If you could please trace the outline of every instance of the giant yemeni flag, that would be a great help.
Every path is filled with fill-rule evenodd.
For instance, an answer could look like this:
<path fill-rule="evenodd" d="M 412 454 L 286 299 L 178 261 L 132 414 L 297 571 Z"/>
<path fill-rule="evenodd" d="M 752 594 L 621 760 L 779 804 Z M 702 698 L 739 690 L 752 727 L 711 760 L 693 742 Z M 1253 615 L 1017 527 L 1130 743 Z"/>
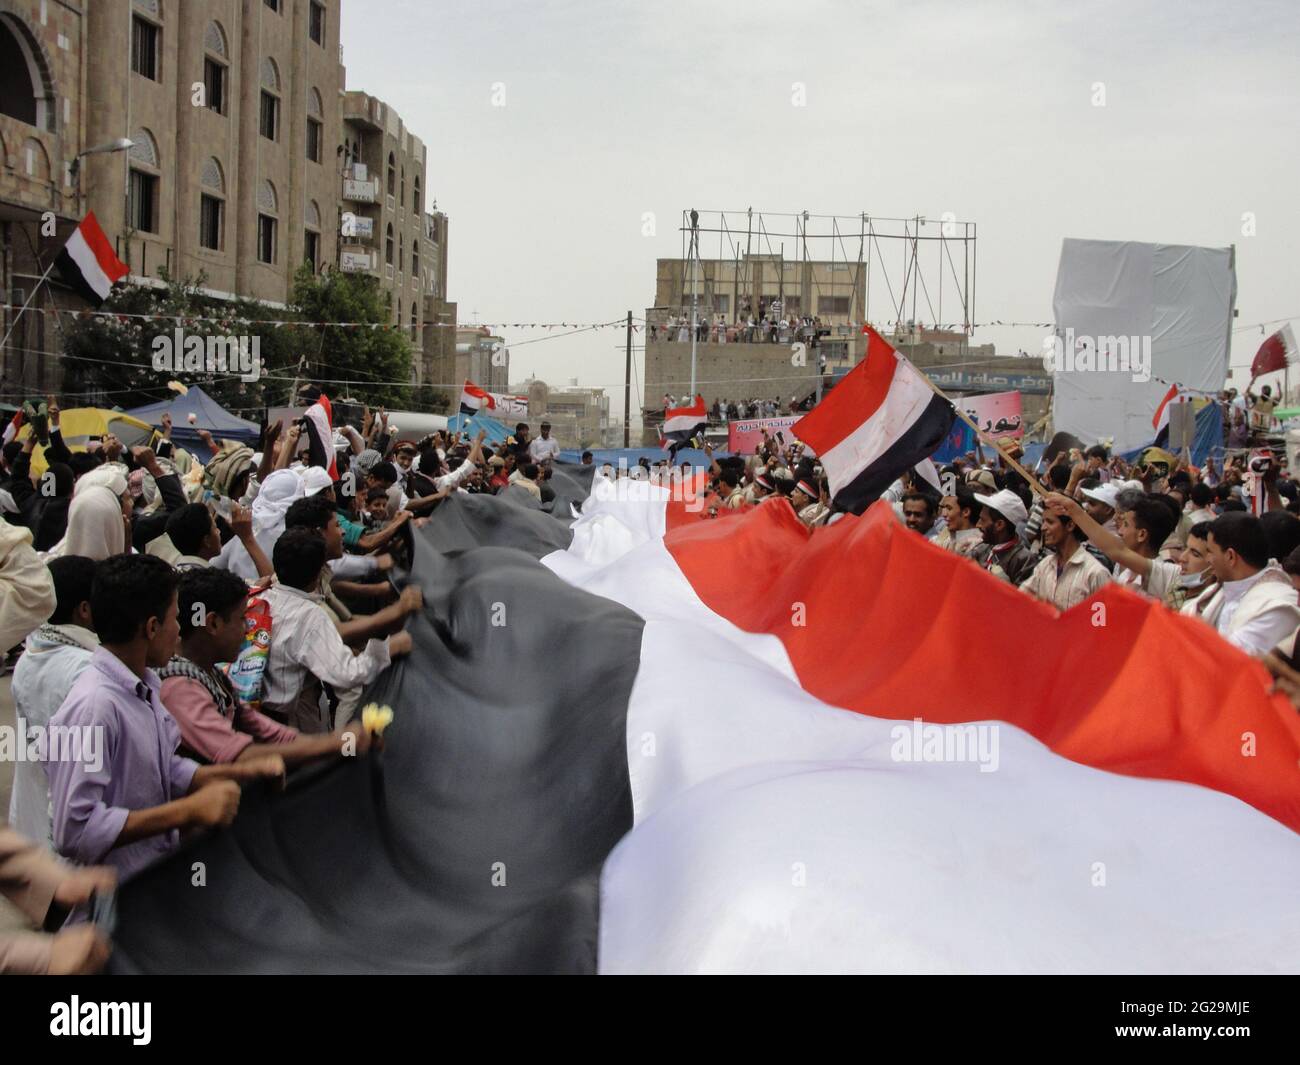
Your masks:
<path fill-rule="evenodd" d="M 90 303 L 98 307 L 106 300 L 114 283 L 129 273 L 129 268 L 117 258 L 108 239 L 92 211 L 87 213 L 57 257 L 55 263 L 66 283 L 77 291 Z"/>
<path fill-rule="evenodd" d="M 1300 719 L 1257 663 L 1202 625 L 1114 585 L 1063 615 L 904 529 L 883 506 L 810 532 L 780 499 L 713 521 L 667 487 L 557 464 L 551 510 L 484 495 L 452 495 L 416 534 L 412 571 L 425 605 L 407 624 L 414 644 L 362 697 L 394 708 L 382 758 L 355 758 L 294 778 L 283 795 L 248 791 L 235 822 L 124 886 L 112 965 L 123 972 L 1293 972 L 1300 968 Z M 971 618 L 994 620 L 1015 654 L 999 654 L 971 635 Z M 221 872 L 216 887 L 192 889 L 193 862 Z"/>
<path fill-rule="evenodd" d="M 863 331 L 869 337 L 864 361 L 847 374 L 821 403 L 794 425 L 793 434 L 813 447 L 827 473 L 832 498 L 839 509 L 859 513 L 903 473 L 934 453 L 946 437 L 956 415 L 952 404 L 940 394 L 868 324 Z"/>

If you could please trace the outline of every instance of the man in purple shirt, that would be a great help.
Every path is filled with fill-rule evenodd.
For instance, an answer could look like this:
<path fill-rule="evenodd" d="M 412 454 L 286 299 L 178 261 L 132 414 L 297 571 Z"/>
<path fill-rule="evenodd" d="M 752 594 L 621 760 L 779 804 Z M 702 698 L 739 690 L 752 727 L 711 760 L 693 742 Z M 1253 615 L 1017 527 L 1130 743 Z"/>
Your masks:
<path fill-rule="evenodd" d="M 117 555 L 103 561 L 97 569 L 91 592 L 92 621 L 101 643 L 50 724 L 64 728 L 61 747 L 51 744 L 46 767 L 51 789 L 54 844 L 61 854 L 83 864 L 108 863 L 124 882 L 179 846 L 181 829 L 225 826 L 233 820 L 239 804 L 241 781 L 265 778 L 282 780 L 286 768 L 278 755 L 225 766 L 202 766 L 177 754 L 181 732 L 160 701 L 160 682 L 152 667 L 164 666 L 178 648 L 177 577 L 168 563 L 149 555 Z"/>

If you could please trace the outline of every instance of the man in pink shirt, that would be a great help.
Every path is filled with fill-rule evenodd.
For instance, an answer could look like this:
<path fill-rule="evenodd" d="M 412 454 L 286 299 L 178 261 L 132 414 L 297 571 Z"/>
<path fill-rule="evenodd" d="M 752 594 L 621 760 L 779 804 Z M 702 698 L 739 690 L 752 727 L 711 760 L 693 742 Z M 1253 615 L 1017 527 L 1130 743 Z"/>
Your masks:
<path fill-rule="evenodd" d="M 279 754 L 288 768 L 313 759 L 363 752 L 368 746 L 368 735 L 359 724 L 340 734 L 305 736 L 238 701 L 226 674 L 216 664 L 235 660 L 242 644 L 248 588 L 242 579 L 227 571 L 213 568 L 195 568 L 180 575 L 178 594 L 178 616 L 181 637 L 180 650 L 160 672 L 162 703 L 180 727 L 183 751 L 202 763 L 221 764 Z"/>

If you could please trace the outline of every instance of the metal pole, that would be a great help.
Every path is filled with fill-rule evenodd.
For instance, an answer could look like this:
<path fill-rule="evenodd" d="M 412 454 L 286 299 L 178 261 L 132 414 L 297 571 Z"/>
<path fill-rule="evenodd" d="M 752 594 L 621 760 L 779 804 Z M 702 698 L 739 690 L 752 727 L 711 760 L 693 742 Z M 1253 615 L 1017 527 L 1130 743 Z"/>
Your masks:
<path fill-rule="evenodd" d="M 692 275 L 692 313 L 691 346 L 690 401 L 693 405 L 696 392 L 697 366 L 697 307 L 698 301 L 697 290 L 698 276 L 697 272 L 698 252 L 698 215 L 692 210 L 691 225 L 691 238 L 690 242 Z"/>
<path fill-rule="evenodd" d="M 624 414 L 624 448 L 630 448 L 630 406 L 631 372 L 632 332 L 632 313 L 629 309 L 627 314 L 626 327 L 625 395 Z"/>

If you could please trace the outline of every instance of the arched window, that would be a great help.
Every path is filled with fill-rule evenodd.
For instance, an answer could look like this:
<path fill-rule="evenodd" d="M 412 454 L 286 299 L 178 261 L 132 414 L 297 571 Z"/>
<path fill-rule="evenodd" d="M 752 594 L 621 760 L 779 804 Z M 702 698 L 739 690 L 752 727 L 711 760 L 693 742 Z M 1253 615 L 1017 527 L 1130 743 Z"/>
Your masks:
<path fill-rule="evenodd" d="M 324 135 L 323 116 L 323 108 L 320 93 L 313 87 L 308 94 L 307 111 L 306 144 L 306 155 L 308 160 L 320 164 L 322 160 Z"/>
<path fill-rule="evenodd" d="M 257 231 L 258 260 L 265 264 L 272 265 L 276 263 L 278 255 L 278 197 L 273 183 L 263 180 L 257 187 L 258 226 Z"/>
<path fill-rule="evenodd" d="M 280 78 L 277 64 L 268 56 L 262 63 L 261 72 L 260 111 L 260 135 L 270 141 L 278 141 L 280 125 Z"/>
<path fill-rule="evenodd" d="M 148 233 L 159 233 L 159 213 L 160 159 L 157 143 L 150 131 L 144 128 L 137 128 L 131 135 L 133 146 L 129 151 L 128 213 L 128 225 L 133 229 Z"/>
<path fill-rule="evenodd" d="M 396 181 L 396 162 L 394 154 L 390 152 L 388 157 L 387 174 L 387 192 L 390 196 L 395 195 Z"/>
<path fill-rule="evenodd" d="M 397 267 L 399 271 L 404 271 L 404 233 L 398 233 L 398 260 Z"/>
<path fill-rule="evenodd" d="M 319 205 L 315 201 L 309 200 L 306 207 L 305 218 L 304 260 L 311 265 L 313 271 L 318 270 L 320 265 L 320 236 L 321 222 Z"/>
<path fill-rule="evenodd" d="M 14 15 L 0 14 L 0 113 L 41 129 L 55 132 L 55 117 L 53 85 L 42 54 L 26 25 Z"/>
<path fill-rule="evenodd" d="M 418 173 L 413 180 L 413 210 L 417 216 L 421 213 L 421 182 Z"/>
<path fill-rule="evenodd" d="M 418 320 L 417 309 L 413 306 L 411 310 L 410 320 L 411 336 L 413 340 L 417 339 L 418 329 Z"/>
<path fill-rule="evenodd" d="M 403 165 L 401 169 L 399 199 L 399 206 L 404 206 L 405 202 L 406 181 L 405 176 L 405 169 Z"/>
<path fill-rule="evenodd" d="M 394 262 L 394 238 L 393 225 L 389 223 L 386 230 L 386 264 L 392 266 Z"/>
<path fill-rule="evenodd" d="M 420 269 L 419 240 L 418 236 L 413 238 L 412 257 L 412 264 L 411 271 L 413 282 L 418 286 L 420 279 Z"/>
<path fill-rule="evenodd" d="M 200 246 L 208 250 L 219 251 L 223 249 L 224 235 L 225 186 L 222 167 L 216 158 L 208 158 L 201 173 L 200 220 Z"/>
<path fill-rule="evenodd" d="M 214 21 L 208 24 L 204 38 L 204 80 L 206 104 L 209 109 L 224 116 L 228 111 L 228 89 L 227 85 L 229 61 L 227 39 L 224 31 L 220 24 Z"/>

